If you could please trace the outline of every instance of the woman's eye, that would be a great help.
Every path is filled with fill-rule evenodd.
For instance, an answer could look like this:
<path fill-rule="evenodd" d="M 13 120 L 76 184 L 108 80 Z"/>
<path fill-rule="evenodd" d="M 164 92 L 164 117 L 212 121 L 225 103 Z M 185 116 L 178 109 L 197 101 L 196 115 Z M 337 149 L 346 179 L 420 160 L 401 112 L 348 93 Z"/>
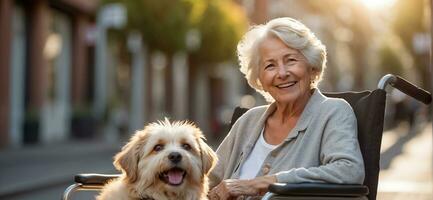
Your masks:
<path fill-rule="evenodd" d="M 154 151 L 158 152 L 162 150 L 163 149 L 163 145 L 159 144 L 157 145 L 155 145 L 153 149 Z"/>
<path fill-rule="evenodd" d="M 191 150 L 191 146 L 188 144 L 182 144 L 182 148 L 184 148 L 186 150 Z"/>
<path fill-rule="evenodd" d="M 266 69 L 271 68 L 275 65 L 271 64 L 268 64 L 270 65 L 266 65 L 265 68 Z"/>
<path fill-rule="evenodd" d="M 287 63 L 286 61 L 287 65 L 292 65 L 296 64 L 298 60 L 296 59 L 288 59 Z"/>
<path fill-rule="evenodd" d="M 291 63 L 291 62 L 295 62 L 298 60 L 294 58 L 288 58 L 287 57 L 286 62 Z"/>

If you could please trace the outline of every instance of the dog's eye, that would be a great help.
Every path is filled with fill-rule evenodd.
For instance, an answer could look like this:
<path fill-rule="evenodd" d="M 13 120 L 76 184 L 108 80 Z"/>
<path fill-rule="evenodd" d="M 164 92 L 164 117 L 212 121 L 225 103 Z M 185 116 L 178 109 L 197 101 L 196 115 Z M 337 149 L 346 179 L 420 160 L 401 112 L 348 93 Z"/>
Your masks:
<path fill-rule="evenodd" d="M 157 145 L 155 145 L 153 149 L 154 151 L 158 152 L 162 150 L 163 149 L 163 145 L 159 144 Z"/>
<path fill-rule="evenodd" d="M 184 148 L 186 150 L 191 150 L 191 146 L 188 144 L 182 144 L 182 148 Z"/>

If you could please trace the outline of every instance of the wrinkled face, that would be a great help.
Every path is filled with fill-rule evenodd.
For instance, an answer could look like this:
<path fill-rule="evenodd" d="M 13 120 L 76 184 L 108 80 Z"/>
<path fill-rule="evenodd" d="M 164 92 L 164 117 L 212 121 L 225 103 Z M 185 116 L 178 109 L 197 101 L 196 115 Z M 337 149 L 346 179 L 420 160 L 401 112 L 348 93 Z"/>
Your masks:
<path fill-rule="evenodd" d="M 295 102 L 305 98 L 304 97 L 310 93 L 311 81 L 319 74 L 310 67 L 305 57 L 297 50 L 289 47 L 278 38 L 270 36 L 263 40 L 259 48 L 259 52 L 261 56 L 261 60 L 259 62 L 259 78 L 264 90 L 270 94 L 276 101 L 276 102 L 285 103 Z"/>
<path fill-rule="evenodd" d="M 131 140 L 115 158 L 115 166 L 123 171 L 126 175 L 130 183 L 139 184 L 139 188 L 147 188 L 152 187 L 161 189 L 164 188 L 168 191 L 181 191 L 187 186 L 204 184 L 203 177 L 207 175 L 216 162 L 216 155 L 208 145 L 201 140 L 203 136 L 200 130 L 196 127 L 190 124 L 182 122 L 171 123 L 167 121 L 166 122 L 154 123 L 148 126 L 143 130 L 136 133 Z"/>

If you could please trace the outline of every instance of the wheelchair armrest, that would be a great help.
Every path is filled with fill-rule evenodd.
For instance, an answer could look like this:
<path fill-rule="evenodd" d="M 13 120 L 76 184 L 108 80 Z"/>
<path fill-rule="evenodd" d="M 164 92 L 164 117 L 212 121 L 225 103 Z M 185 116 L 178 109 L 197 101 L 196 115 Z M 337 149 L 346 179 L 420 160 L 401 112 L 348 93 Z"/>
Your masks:
<path fill-rule="evenodd" d="M 116 178 L 120 177 L 120 174 L 79 174 L 74 176 L 74 179 L 76 183 L 80 183 L 84 185 L 103 185 L 109 181 Z"/>
<path fill-rule="evenodd" d="M 289 184 L 287 183 L 274 183 L 269 186 L 268 190 L 273 193 L 281 195 L 307 196 L 330 196 L 337 197 L 335 196 L 342 197 L 355 197 L 366 196 L 369 192 L 368 187 L 363 185 L 358 185 L 336 184 L 314 183 Z"/>

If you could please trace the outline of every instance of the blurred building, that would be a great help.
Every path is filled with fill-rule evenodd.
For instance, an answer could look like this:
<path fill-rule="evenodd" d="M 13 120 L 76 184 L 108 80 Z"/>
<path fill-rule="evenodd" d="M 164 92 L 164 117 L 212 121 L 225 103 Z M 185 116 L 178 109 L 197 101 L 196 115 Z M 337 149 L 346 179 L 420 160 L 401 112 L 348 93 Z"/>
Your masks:
<path fill-rule="evenodd" d="M 263 98 L 247 85 L 236 64 L 231 61 L 214 64 L 205 63 L 197 64 L 191 62 L 189 55 L 191 50 L 200 46 L 201 35 L 193 30 L 186 40 L 189 47 L 183 52 L 177 52 L 173 55 L 162 52 L 149 52 L 140 35 L 136 33 L 125 33 L 125 38 L 109 38 L 109 29 L 113 29 L 116 21 L 109 4 L 99 8 L 99 0 L 1 0 L 0 5 L 0 89 L 0 147 L 37 143 L 47 143 L 66 140 L 72 137 L 88 137 L 95 133 L 97 123 L 105 140 L 118 140 L 143 127 L 144 123 L 168 117 L 172 119 L 188 119 L 195 122 L 208 134 L 226 133 L 225 127 L 235 106 L 249 107 L 265 103 Z M 370 45 L 371 23 L 353 1 L 339 1 L 331 6 L 318 1 L 282 0 L 232 0 L 244 8 L 251 24 L 261 24 L 273 18 L 288 16 L 298 19 L 311 28 L 328 48 L 328 67 L 320 87 L 326 91 L 333 91 L 371 89 L 375 87 L 380 76 L 377 65 L 377 47 Z M 101 38 L 100 25 L 105 25 L 103 34 Z M 123 5 L 117 3 L 117 9 Z M 376 25 L 381 24 L 375 20 Z"/>
<path fill-rule="evenodd" d="M 30 143 L 45 143 L 64 140 L 71 135 L 70 129 L 74 108 L 85 107 L 91 100 L 91 81 L 93 57 L 93 44 L 90 32 L 94 26 L 95 15 L 98 4 L 98 0 L 1 0 L 0 5 L 0 68 L 0 92 L 2 97 L 0 101 L 0 147 L 13 146 L 19 146 Z"/>

